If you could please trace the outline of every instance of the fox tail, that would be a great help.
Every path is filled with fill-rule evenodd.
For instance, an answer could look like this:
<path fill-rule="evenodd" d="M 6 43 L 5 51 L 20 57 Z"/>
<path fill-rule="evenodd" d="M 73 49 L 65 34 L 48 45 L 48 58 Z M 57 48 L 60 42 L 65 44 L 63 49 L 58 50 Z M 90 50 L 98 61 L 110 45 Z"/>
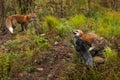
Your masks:
<path fill-rule="evenodd" d="M 13 33 L 12 20 L 8 18 L 7 20 L 6 18 L 6 23 L 5 21 L 6 26 L 11 33 Z"/>

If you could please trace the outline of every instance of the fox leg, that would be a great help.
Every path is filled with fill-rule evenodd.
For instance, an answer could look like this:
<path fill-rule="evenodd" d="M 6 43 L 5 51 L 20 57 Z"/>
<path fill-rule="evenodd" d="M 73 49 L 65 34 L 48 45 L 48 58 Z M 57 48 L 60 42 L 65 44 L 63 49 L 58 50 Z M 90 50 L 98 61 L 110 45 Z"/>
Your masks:
<path fill-rule="evenodd" d="M 21 24 L 21 28 L 20 32 L 24 31 L 24 24 Z"/>
<path fill-rule="evenodd" d="M 17 23 L 16 19 L 13 19 L 12 21 L 12 25 L 13 29 L 16 27 Z"/>
<path fill-rule="evenodd" d="M 21 24 L 21 28 L 20 32 L 27 30 L 27 24 Z"/>
<path fill-rule="evenodd" d="M 75 44 L 73 40 L 70 40 L 70 43 L 73 45 L 77 52 L 80 52 L 80 50 L 79 46 Z"/>
<path fill-rule="evenodd" d="M 27 31 L 27 25 L 29 24 L 25 24 L 24 26 L 26 31 Z"/>

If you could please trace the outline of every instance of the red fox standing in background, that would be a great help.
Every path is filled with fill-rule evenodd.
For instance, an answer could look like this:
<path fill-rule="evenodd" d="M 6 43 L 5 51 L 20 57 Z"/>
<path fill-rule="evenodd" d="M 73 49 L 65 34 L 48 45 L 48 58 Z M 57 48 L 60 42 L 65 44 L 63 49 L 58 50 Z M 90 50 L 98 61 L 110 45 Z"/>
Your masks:
<path fill-rule="evenodd" d="M 5 22 L 6 26 L 11 33 L 13 33 L 13 29 L 15 28 L 17 23 L 20 24 L 21 24 L 21 31 L 24 31 L 26 29 L 27 31 L 27 27 L 28 23 L 32 22 L 32 21 L 36 20 L 37 16 L 35 13 L 30 13 L 32 14 L 25 15 L 15 14 L 7 17 L 6 21 Z"/>

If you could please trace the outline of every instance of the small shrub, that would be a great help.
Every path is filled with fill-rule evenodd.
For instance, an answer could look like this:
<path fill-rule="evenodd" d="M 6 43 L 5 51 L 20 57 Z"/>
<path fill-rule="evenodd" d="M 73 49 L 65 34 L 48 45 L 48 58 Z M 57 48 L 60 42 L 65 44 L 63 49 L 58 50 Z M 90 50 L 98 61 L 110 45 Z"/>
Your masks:
<path fill-rule="evenodd" d="M 68 37 L 69 34 L 69 37 L 73 29 L 70 25 L 66 24 L 61 24 L 61 25 L 56 27 L 57 33 L 59 36 L 65 38 L 63 37 Z"/>
<path fill-rule="evenodd" d="M 33 48 L 37 51 L 40 51 L 38 50 L 49 48 L 50 45 L 47 39 L 43 38 L 45 37 L 36 36 L 34 40 L 32 41 L 32 45 L 30 45 L 35 47 Z"/>
<path fill-rule="evenodd" d="M 0 56 L 0 78 L 4 80 L 10 80 L 11 76 L 11 74 L 10 73 L 13 66 L 16 65 L 17 58 L 16 57 L 13 52 L 11 52 L 3 56 Z"/>
<path fill-rule="evenodd" d="M 31 29 L 28 29 L 26 33 L 27 35 L 25 36 L 36 35 L 35 30 L 34 28 L 29 28 Z"/>
<path fill-rule="evenodd" d="M 104 15 L 102 16 L 97 18 L 97 20 L 96 20 L 94 25 L 93 26 L 93 30 L 99 34 L 101 36 L 105 37 L 110 38 L 114 36 L 118 36 L 120 32 L 119 23 L 120 19 L 119 21 L 117 18 L 112 17 L 108 15 Z"/>
<path fill-rule="evenodd" d="M 118 57 L 117 59 L 117 53 L 109 48 L 110 47 L 106 47 L 105 50 L 106 51 L 102 53 L 106 56 L 107 63 L 108 62 L 113 63 L 117 61 Z"/>
<path fill-rule="evenodd" d="M 17 40 L 10 40 L 5 43 L 4 44 L 5 47 L 8 52 L 12 51 L 16 51 L 17 48 L 19 44 L 19 41 Z"/>
<path fill-rule="evenodd" d="M 74 26 L 76 27 L 74 28 L 79 28 L 83 26 L 84 25 L 86 21 L 86 17 L 84 15 L 80 14 L 78 15 L 76 15 L 70 18 L 70 24 Z"/>
<path fill-rule="evenodd" d="M 25 68 L 27 72 L 31 73 L 32 72 L 36 69 L 35 68 L 34 66 L 26 66 L 26 68 Z"/>
<path fill-rule="evenodd" d="M 44 27 L 43 26 L 43 31 L 47 32 L 48 31 L 52 31 L 56 30 L 56 27 L 60 25 L 59 19 L 58 21 L 55 17 L 51 16 L 46 16 L 45 19 L 45 21 L 43 25 Z"/>
<path fill-rule="evenodd" d="M 108 17 L 109 22 L 112 26 L 119 25 L 120 25 L 120 17 L 119 19 L 120 15 L 120 12 L 110 12 L 106 13 L 106 15 L 107 19 Z"/>

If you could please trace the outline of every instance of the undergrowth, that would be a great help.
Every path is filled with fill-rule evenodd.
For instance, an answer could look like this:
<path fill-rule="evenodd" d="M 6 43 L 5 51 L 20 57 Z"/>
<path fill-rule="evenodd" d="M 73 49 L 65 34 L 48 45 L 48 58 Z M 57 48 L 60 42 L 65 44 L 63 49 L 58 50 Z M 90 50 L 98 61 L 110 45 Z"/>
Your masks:
<path fill-rule="evenodd" d="M 44 36 L 36 35 L 34 29 L 29 29 L 26 33 L 25 31 L 24 35 L 17 33 L 19 34 L 15 35 L 15 39 L 6 41 L 6 42 L 1 45 L 0 54 L 0 75 L 1 79 L 9 80 L 11 77 L 17 73 L 24 71 L 27 71 L 28 73 L 32 72 L 35 68 L 36 67 L 32 66 L 31 61 L 33 58 L 33 57 L 37 56 L 37 53 L 44 52 L 49 52 L 49 48 L 51 47 L 51 41 L 50 43 L 49 39 L 57 40 L 61 40 L 65 39 L 67 40 L 71 38 L 68 36 L 72 36 L 72 30 L 75 29 L 81 29 L 84 31 L 92 31 L 99 35 L 108 39 L 112 47 L 112 48 L 109 47 L 105 49 L 105 52 L 102 52 L 106 58 L 106 60 L 105 64 L 96 65 L 96 67 L 92 69 L 87 69 L 84 65 L 80 64 L 81 61 L 75 51 L 71 57 L 73 58 L 71 58 L 73 62 L 69 62 L 64 65 L 66 70 L 65 69 L 65 74 L 61 76 L 60 77 L 61 80 L 119 80 L 120 78 L 119 68 L 120 60 L 117 55 L 119 53 L 115 51 L 117 50 L 111 49 L 116 47 L 112 45 L 115 44 L 111 42 L 111 40 L 115 37 L 119 40 L 118 38 L 120 37 L 120 20 L 118 16 L 120 16 L 119 13 L 115 12 L 109 12 L 104 14 L 98 15 L 93 15 L 92 17 L 88 17 L 83 14 L 79 14 L 71 17 L 70 16 L 68 20 L 61 21 L 63 20 L 59 18 L 55 18 L 54 16 L 46 16 L 43 22 L 42 27 L 43 32 L 41 33 L 47 34 Z M 120 44 L 119 41 L 116 44 Z"/>
<path fill-rule="evenodd" d="M 29 73 L 33 71 L 35 68 L 36 67 L 32 66 L 31 61 L 33 59 L 34 55 L 38 55 L 36 53 L 41 51 L 48 50 L 50 46 L 50 44 L 47 39 L 46 39 L 43 37 L 38 36 L 32 32 L 31 34 L 31 32 L 27 32 L 25 35 L 17 34 L 14 40 L 9 40 L 5 43 L 2 46 L 0 50 L 1 50 L 0 57 L 0 75 L 1 79 L 5 80 L 9 80 L 9 79 L 11 80 L 11 77 L 20 72 L 25 71 Z"/>
<path fill-rule="evenodd" d="M 113 50 L 111 50 L 111 49 L 107 47 L 103 53 L 106 58 L 106 60 L 104 64 L 97 64 L 96 62 L 96 66 L 93 68 L 87 68 L 82 62 L 81 64 L 80 57 L 77 57 L 79 56 L 73 58 L 74 62 L 72 63 L 65 63 L 64 65 L 66 69 L 65 70 L 65 74 L 60 77 L 61 80 L 119 80 L 120 78 L 119 76 L 120 74 L 118 70 L 119 70 L 119 64 L 120 64 L 119 60 L 120 60 L 117 55 L 117 53 Z M 73 56 L 78 55 L 74 53 Z"/>

